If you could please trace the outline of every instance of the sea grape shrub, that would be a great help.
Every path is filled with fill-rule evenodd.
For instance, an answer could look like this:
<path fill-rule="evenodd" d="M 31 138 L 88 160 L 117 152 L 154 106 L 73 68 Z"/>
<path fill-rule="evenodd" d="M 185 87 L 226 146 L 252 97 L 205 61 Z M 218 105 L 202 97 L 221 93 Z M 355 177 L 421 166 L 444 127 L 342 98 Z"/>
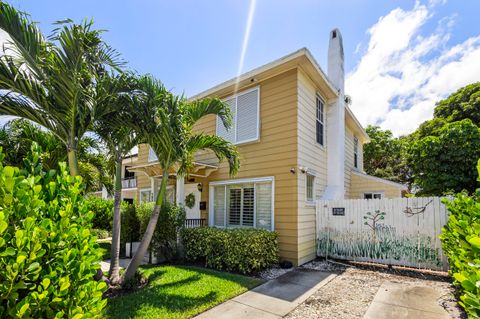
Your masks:
<path fill-rule="evenodd" d="M 91 231 L 92 212 L 88 210 L 83 193 L 83 185 L 80 177 L 73 177 L 69 175 L 65 164 L 61 164 L 58 171 L 44 171 L 40 163 L 40 148 L 34 143 L 31 151 L 26 157 L 22 168 L 2 165 L 4 156 L 0 151 L 0 318 L 92 318 L 101 316 L 107 301 L 101 297 L 106 288 L 106 283 L 93 280 L 101 259 L 101 252 Z"/>

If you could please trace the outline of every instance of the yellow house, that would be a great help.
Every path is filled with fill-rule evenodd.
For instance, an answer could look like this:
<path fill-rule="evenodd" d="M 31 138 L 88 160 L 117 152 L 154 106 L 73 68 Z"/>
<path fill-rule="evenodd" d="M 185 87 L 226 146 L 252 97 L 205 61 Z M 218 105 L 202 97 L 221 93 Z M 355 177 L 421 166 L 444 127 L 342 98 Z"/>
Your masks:
<path fill-rule="evenodd" d="M 328 77 L 322 70 L 309 51 L 305 48 L 218 85 L 190 98 L 219 97 L 229 104 L 234 115 L 234 126 L 228 132 L 213 114 L 203 120 L 194 128 L 198 132 L 219 135 L 237 145 L 241 161 L 241 167 L 236 177 L 229 176 L 227 163 L 218 163 L 214 155 L 206 152 L 197 155 L 194 169 L 186 178 L 178 177 L 172 171 L 168 194 L 169 199 L 184 204 L 186 196 L 194 202 L 193 208 L 187 208 L 187 219 L 218 227 L 253 227 L 278 231 L 281 258 L 292 261 L 297 266 L 315 258 L 316 221 L 315 200 L 320 199 L 364 198 L 369 199 L 399 197 L 406 186 L 364 174 L 363 168 L 363 144 L 369 141 L 367 134 L 350 109 L 344 95 L 344 69 L 342 39 L 339 30 L 335 29 L 330 34 L 328 70 Z M 138 155 L 124 160 L 125 173 L 136 180 L 135 186 L 125 191 L 125 198 L 136 198 L 137 202 L 152 201 L 154 192 L 159 186 L 160 171 L 154 154 L 148 145 L 144 144 L 138 146 Z"/>

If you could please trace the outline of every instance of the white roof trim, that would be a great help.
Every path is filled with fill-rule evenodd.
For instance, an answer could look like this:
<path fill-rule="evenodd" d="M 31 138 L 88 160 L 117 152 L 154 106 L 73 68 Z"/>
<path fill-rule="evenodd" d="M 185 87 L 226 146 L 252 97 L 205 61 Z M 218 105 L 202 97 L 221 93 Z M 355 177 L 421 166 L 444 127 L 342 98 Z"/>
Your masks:
<path fill-rule="evenodd" d="M 367 143 L 371 141 L 371 140 L 365 129 L 361 124 L 356 117 L 353 112 L 347 104 L 345 104 L 346 114 L 347 114 L 351 117 L 353 121 L 357 126 L 360 130 L 360 132 L 363 136 L 365 143 Z"/>
<path fill-rule="evenodd" d="M 408 187 L 404 184 L 399 183 L 391 181 L 381 178 L 373 176 L 354 170 L 352 170 L 352 173 L 358 176 L 359 176 L 372 180 L 380 182 L 386 184 L 404 189 L 408 189 Z"/>
<path fill-rule="evenodd" d="M 194 100 L 203 98 L 223 89 L 233 85 L 238 82 L 254 77 L 259 74 L 268 70 L 276 67 L 302 56 L 306 56 L 307 58 L 317 70 L 320 75 L 327 85 L 333 92 L 337 93 L 338 89 L 331 83 L 326 75 L 320 67 L 318 63 L 308 49 L 304 47 L 290 54 L 259 67 L 245 73 L 237 77 L 232 78 L 211 88 L 201 92 L 189 98 L 189 100 Z"/>

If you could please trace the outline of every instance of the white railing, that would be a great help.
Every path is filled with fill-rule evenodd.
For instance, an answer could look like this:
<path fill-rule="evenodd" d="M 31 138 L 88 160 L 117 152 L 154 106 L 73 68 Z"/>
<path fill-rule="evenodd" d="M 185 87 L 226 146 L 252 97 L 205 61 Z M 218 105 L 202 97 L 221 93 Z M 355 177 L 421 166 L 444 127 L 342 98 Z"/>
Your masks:
<path fill-rule="evenodd" d="M 137 182 L 135 177 L 131 178 L 122 179 L 122 188 L 133 188 L 137 187 Z"/>
<path fill-rule="evenodd" d="M 441 270 L 448 270 L 448 264 L 442 250 L 439 238 L 442 228 L 446 224 L 448 215 L 446 208 L 440 197 L 427 197 L 423 198 L 402 198 L 390 199 L 317 201 L 317 255 L 323 257 L 359 261 L 373 262 L 391 265 L 396 265 Z"/>

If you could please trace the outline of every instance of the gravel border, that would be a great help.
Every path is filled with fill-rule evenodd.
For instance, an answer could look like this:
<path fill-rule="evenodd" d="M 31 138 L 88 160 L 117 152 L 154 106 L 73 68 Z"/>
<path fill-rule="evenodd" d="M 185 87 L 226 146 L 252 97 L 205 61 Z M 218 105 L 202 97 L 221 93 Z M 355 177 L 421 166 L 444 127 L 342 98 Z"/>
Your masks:
<path fill-rule="evenodd" d="M 304 268 L 337 273 L 337 277 L 321 288 L 284 318 L 291 319 L 328 318 L 343 319 L 355 319 L 362 318 L 380 287 L 386 281 L 405 284 L 429 286 L 442 292 L 442 297 L 437 302 L 450 314 L 451 318 L 461 319 L 468 318 L 458 305 L 454 293 L 454 288 L 446 274 L 442 273 L 426 271 L 415 271 L 411 269 L 365 264 L 320 260 L 316 260 L 301 266 Z"/>

